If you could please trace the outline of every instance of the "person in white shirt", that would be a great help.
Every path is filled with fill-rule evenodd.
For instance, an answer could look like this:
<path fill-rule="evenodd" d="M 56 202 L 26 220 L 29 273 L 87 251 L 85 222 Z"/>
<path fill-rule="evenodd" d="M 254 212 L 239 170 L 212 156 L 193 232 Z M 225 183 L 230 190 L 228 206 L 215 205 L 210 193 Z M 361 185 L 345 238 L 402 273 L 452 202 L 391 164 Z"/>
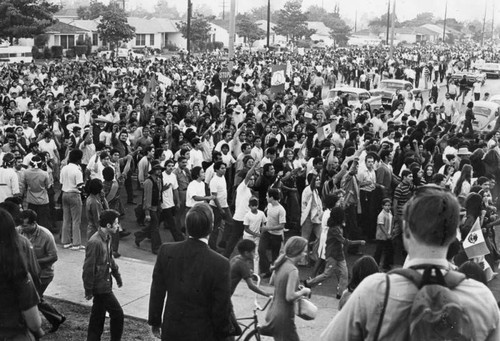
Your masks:
<path fill-rule="evenodd" d="M 165 170 L 162 174 L 162 180 L 163 184 L 162 189 L 162 193 L 161 212 L 159 224 L 164 223 L 165 229 L 169 229 L 175 242 L 185 240 L 179 226 L 175 223 L 175 209 L 180 206 L 177 177 L 173 172 L 174 166 L 174 161 L 170 159 L 165 162 Z"/>
<path fill-rule="evenodd" d="M 213 196 L 207 196 L 206 194 L 205 173 L 202 167 L 196 165 L 191 171 L 191 176 L 193 180 L 188 185 L 186 193 L 186 208 L 189 209 L 194 206 L 197 202 L 204 201 L 208 201 L 213 199 Z"/>
<path fill-rule="evenodd" d="M 19 179 L 14 167 L 16 162 L 16 159 L 13 153 L 7 153 L 2 157 L 3 165 L 0 169 L 0 203 L 6 201 L 4 200 L 10 197 L 17 196 L 21 194 L 20 190 Z"/>
<path fill-rule="evenodd" d="M 202 166 L 203 158 L 202 144 L 200 140 L 201 139 L 197 137 L 192 140 L 193 149 L 190 152 L 190 159 L 189 163 L 191 167 Z"/>
<path fill-rule="evenodd" d="M 227 185 L 225 177 L 226 169 L 226 165 L 222 161 L 214 163 L 215 176 L 210 180 L 210 192 L 214 198 L 210 202 L 214 215 L 214 225 L 210 235 L 208 244 L 212 250 L 216 250 L 219 232 L 223 219 L 225 223 L 225 229 L 231 229 L 232 219 L 227 200 Z"/>
<path fill-rule="evenodd" d="M 260 162 L 263 158 L 263 150 L 261 147 L 262 143 L 262 139 L 260 136 L 256 136 L 254 139 L 253 144 L 254 142 L 254 146 L 251 150 L 250 154 L 254 159 L 257 163 L 258 160 Z"/>
<path fill-rule="evenodd" d="M 218 151 L 214 151 L 212 155 L 212 165 L 211 165 L 206 169 L 205 174 L 205 183 L 210 184 L 211 179 L 212 179 L 215 174 L 214 169 L 214 164 L 217 162 L 222 161 L 222 153 Z"/>

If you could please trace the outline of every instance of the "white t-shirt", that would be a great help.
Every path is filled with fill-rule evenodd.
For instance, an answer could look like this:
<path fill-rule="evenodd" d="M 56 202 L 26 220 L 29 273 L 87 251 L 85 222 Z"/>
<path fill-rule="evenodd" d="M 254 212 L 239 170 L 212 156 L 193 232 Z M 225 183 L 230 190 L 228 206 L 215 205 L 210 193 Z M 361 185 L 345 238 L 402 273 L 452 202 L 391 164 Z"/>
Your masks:
<path fill-rule="evenodd" d="M 206 196 L 205 187 L 205 183 L 202 181 L 199 182 L 195 180 L 190 182 L 187 188 L 186 195 L 186 207 L 193 207 L 198 201 L 194 200 L 193 197 L 196 196 L 204 197 Z"/>
<path fill-rule="evenodd" d="M 217 198 L 219 202 L 221 208 L 226 208 L 228 207 L 227 198 L 227 187 L 226 180 L 224 176 L 220 176 L 216 175 L 211 179 L 210 184 L 210 192 L 212 193 L 216 193 Z M 214 200 L 211 200 L 209 205 L 216 206 Z"/>
<path fill-rule="evenodd" d="M 256 233 L 260 234 L 260 230 L 261 226 L 267 222 L 267 219 L 265 215 L 262 211 L 258 210 L 256 215 L 250 211 L 248 211 L 245 215 L 243 219 L 243 224 L 249 226 L 249 230 L 255 233 Z M 246 232 L 244 232 L 243 237 L 245 239 L 253 239 L 253 236 Z"/>
<path fill-rule="evenodd" d="M 193 149 L 190 152 L 190 162 L 192 167 L 196 167 L 197 166 L 202 167 L 203 158 L 203 154 L 201 150 Z"/>
<path fill-rule="evenodd" d="M 57 147 L 54 141 L 54 140 L 51 139 L 49 143 L 46 142 L 45 139 L 43 139 L 38 142 L 38 143 L 40 151 L 49 153 L 51 159 L 54 159 L 55 157 L 55 152 L 57 149 Z"/>
<path fill-rule="evenodd" d="M 163 179 L 163 185 L 164 187 L 170 184 L 172 185 L 167 189 L 164 189 L 162 193 L 162 199 L 161 208 L 163 209 L 167 209 L 175 206 L 175 204 L 173 194 L 173 190 L 177 190 L 178 188 L 178 184 L 176 175 L 174 173 L 168 174 L 165 172 L 162 173 Z"/>
<path fill-rule="evenodd" d="M 238 185 L 236 192 L 235 203 L 235 211 L 232 219 L 239 221 L 243 221 L 244 217 L 245 217 L 246 213 L 250 211 L 249 205 L 249 201 L 252 196 L 252 193 L 249 187 L 245 184 L 245 180 Z"/>
<path fill-rule="evenodd" d="M 286 212 L 284 208 L 279 204 L 275 206 L 269 203 L 267 209 L 267 215 L 269 224 L 267 225 L 270 227 L 274 227 L 280 224 L 285 224 L 286 222 Z M 283 236 L 284 232 L 283 229 L 278 230 L 268 231 L 269 233 L 274 235 Z"/>

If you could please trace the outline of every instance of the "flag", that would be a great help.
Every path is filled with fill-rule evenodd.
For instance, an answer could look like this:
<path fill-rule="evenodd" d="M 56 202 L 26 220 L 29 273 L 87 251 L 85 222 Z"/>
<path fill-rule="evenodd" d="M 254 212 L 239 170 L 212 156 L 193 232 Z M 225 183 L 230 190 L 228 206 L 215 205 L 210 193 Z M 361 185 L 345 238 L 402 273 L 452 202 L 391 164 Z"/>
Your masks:
<path fill-rule="evenodd" d="M 311 109 L 307 108 L 308 109 L 305 109 L 304 117 L 304 121 L 307 123 L 311 123 L 313 119 L 313 113 Z"/>
<path fill-rule="evenodd" d="M 284 92 L 285 88 L 285 84 L 286 76 L 285 74 L 286 70 L 286 64 L 282 64 L 278 65 L 273 65 L 272 67 L 271 88 L 271 93 L 276 94 L 280 92 Z"/>
<path fill-rule="evenodd" d="M 463 242 L 462 242 L 464 250 L 467 255 L 469 259 L 476 257 L 483 256 L 489 253 L 481 228 L 480 223 L 480 219 L 478 218 L 471 229 L 469 233 Z"/>
<path fill-rule="evenodd" d="M 324 140 L 331 134 L 334 132 L 336 127 L 337 123 L 338 122 L 334 121 L 330 123 L 325 125 L 318 128 L 317 127 L 318 141 L 320 141 L 320 142 Z"/>

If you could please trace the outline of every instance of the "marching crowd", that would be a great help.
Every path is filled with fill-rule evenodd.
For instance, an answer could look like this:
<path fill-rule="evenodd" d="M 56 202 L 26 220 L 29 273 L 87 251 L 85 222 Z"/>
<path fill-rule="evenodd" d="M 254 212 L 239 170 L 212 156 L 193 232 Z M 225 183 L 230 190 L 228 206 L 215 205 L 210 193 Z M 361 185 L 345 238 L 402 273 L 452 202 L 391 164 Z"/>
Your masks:
<path fill-rule="evenodd" d="M 230 295 L 241 278 L 246 280 L 250 289 L 269 297 L 249 279 L 254 272 L 276 285 L 270 316 L 262 331 L 278 340 L 299 340 L 293 319 L 286 318 L 294 308 L 288 303 L 311 293 L 311 288 L 335 274 L 337 281 L 336 296 L 346 311 L 335 322 L 362 311 L 347 299 L 361 282 L 362 290 L 370 290 L 362 279 L 371 273 L 390 270 L 405 262 L 422 240 L 422 233 L 404 225 L 429 214 L 423 209 L 410 212 L 407 204 L 432 184 L 431 195 L 445 198 L 438 216 L 452 214 L 447 224 L 456 223 L 459 234 L 450 226 L 438 246 L 447 248 L 445 260 L 457 267 L 476 263 L 488 281 L 495 275 L 492 270 L 500 259 L 495 237 L 499 192 L 500 134 L 496 129 L 485 135 L 473 130 L 475 96 L 461 91 L 462 106 L 449 79 L 455 69 L 470 69 L 480 61 L 498 61 L 500 55 L 491 47 L 478 49 L 469 44 L 398 47 L 392 60 L 383 47 L 312 50 L 304 54 L 248 52 L 237 54 L 227 83 L 220 82 L 221 61 L 217 53 L 183 58 L 103 59 L 3 65 L 0 70 L 0 135 L 2 168 L 0 174 L 0 218 L 8 222 L 0 231 L 20 254 L 26 251 L 14 234 L 16 226 L 33 243 L 35 262 L 31 261 L 30 272 L 40 297 L 53 278 L 52 264 L 57 260 L 57 250 L 51 231 L 57 231 L 56 222 L 62 220 L 60 241 L 64 249 L 86 250 L 83 277 L 86 298 L 95 300 L 89 325 L 88 340 L 100 340 L 106 310 L 111 313 L 111 340 L 120 340 L 123 328 L 123 313 L 111 290 L 111 274 L 121 287 L 121 277 L 113 259 L 120 257 L 120 239 L 131 234 L 138 248 L 145 239 L 151 239 L 151 251 L 163 259 L 185 251 L 163 248 L 159 229 L 169 229 L 175 242 L 205 238 L 209 248 L 230 259 L 236 248 L 239 254 L 230 263 Z M 321 93 L 342 83 L 373 90 L 385 78 L 406 79 L 432 89 L 413 98 L 412 92 L 396 92 L 389 109 L 373 109 L 366 103 L 351 107 L 344 93 L 324 106 Z M 26 271 L 1 270 L 22 284 L 28 298 L 21 305 L 23 312 L 35 302 L 56 331 L 66 318 L 46 302 L 38 303 L 37 295 L 26 282 Z M 462 244 L 478 220 L 489 252 L 470 260 Z M 272 65 L 286 64 L 286 80 L 279 91 L 271 87 Z M 366 255 L 366 243 L 376 243 L 374 255 L 358 259 L 349 282 L 346 254 Z M 118 225 L 119 217 L 125 215 L 127 207 L 134 208 L 139 227 Z M 159 279 L 166 274 L 155 267 L 153 286 L 163 304 L 165 283 Z M 155 334 L 160 337 L 161 307 L 155 305 L 149 320 Z M 330 327 L 325 333 L 329 340 L 354 339 L 352 335 Z M 194 215 L 213 214 L 213 229 L 199 231 L 194 227 L 209 221 Z M 30 314 L 25 323 L 33 333 L 40 335 L 39 321 Z M 298 266 L 313 267 L 313 275 L 299 283 Z M 19 323 L 6 332 L 0 328 L 0 337 L 10 337 L 23 328 Z M 465 112 L 464 124 L 455 126 L 453 118 Z M 11 265 L 21 261 L 3 251 L 0 257 L 8 257 Z M 164 340 L 180 330 L 162 330 Z M 447 86 L 446 96 L 439 95 L 439 86 Z M 86 230 L 88 243 L 81 239 L 81 229 Z M 320 133 L 327 124 L 332 128 L 329 134 Z M 290 281 L 297 284 L 292 295 L 289 291 Z M 224 267 L 217 258 L 213 267 Z M 386 280 L 380 274 L 376 286 Z"/>

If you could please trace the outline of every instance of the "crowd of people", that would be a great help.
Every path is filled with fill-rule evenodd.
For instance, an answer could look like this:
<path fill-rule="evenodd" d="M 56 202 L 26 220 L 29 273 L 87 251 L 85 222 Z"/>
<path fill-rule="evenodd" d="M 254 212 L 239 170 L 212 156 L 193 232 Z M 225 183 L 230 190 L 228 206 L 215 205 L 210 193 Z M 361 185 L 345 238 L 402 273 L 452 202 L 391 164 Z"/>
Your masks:
<path fill-rule="evenodd" d="M 113 259 L 120 257 L 120 240 L 131 234 L 137 247 L 150 238 L 152 252 L 162 259 L 186 251 L 162 247 L 160 227 L 170 230 L 174 242 L 205 238 L 209 248 L 229 259 L 238 248 L 238 258 L 230 263 L 231 294 L 240 279 L 245 279 L 250 289 L 269 297 L 251 281 L 252 272 L 270 280 L 277 287 L 266 331 L 277 340 L 299 340 L 293 321 L 282 317 L 290 313 L 290 302 L 310 293 L 312 288 L 333 275 L 337 278 L 336 297 L 352 311 L 347 298 L 368 273 L 348 279 L 347 254 L 367 255 L 367 244 L 375 243 L 374 260 L 363 257 L 359 267 L 387 271 L 403 264 L 407 256 L 407 203 L 428 184 L 433 184 L 459 200 L 463 219 L 456 222 L 461 234 L 455 238 L 445 238 L 450 245 L 446 259 L 458 266 L 469 260 L 461 245 L 479 217 L 490 254 L 477 260 L 489 280 L 500 257 L 495 238 L 499 200 L 500 132 L 481 134 L 472 128 L 474 101 L 481 97 L 481 87 L 474 87 L 473 95 L 455 90 L 449 76 L 457 69 L 470 69 L 482 61 L 498 61 L 500 56 L 493 47 L 476 48 L 471 42 L 466 44 L 399 47 L 391 59 L 384 47 L 315 50 L 299 53 L 240 52 L 233 61 L 229 80 L 223 85 L 219 77 L 222 65 L 217 53 L 179 58 L 105 59 L 90 57 L 86 60 L 3 65 L 0 70 L 0 135 L 2 167 L 0 171 L 0 203 L 13 203 L 24 210 L 21 217 L 47 235 L 57 231 L 57 221 L 63 220 L 59 240 L 63 249 L 86 250 L 87 255 L 84 270 L 85 297 L 95 299 L 88 340 L 97 340 L 101 335 L 105 309 L 112 315 L 112 339 L 120 340 L 124 316 L 109 288 L 96 285 L 91 266 L 96 258 L 105 263 L 120 286 L 122 281 Z M 324 106 L 323 91 L 341 84 L 373 89 L 385 78 L 406 79 L 426 89 L 413 98 L 412 92 L 397 91 L 389 108 L 373 109 L 367 102 L 354 107 L 342 93 Z M 205 202 L 201 214 L 209 207 L 213 215 L 213 230 L 193 236 L 187 226 L 189 211 Z M 286 80 L 281 91 L 271 87 L 272 65 L 286 64 Z M 314 267 L 313 275 L 291 293 L 290 281 L 299 283 L 298 266 Z M 137 225 L 119 226 L 117 218 L 126 214 L 128 208 L 134 208 Z M 161 311 L 157 305 L 150 319 L 155 335 L 160 335 Z M 50 261 L 37 254 L 41 265 L 56 262 L 54 238 Z M 51 321 L 55 331 L 66 318 L 58 312 Z M 25 271 L 7 275 L 19 281 L 27 278 Z M 226 269 L 223 260 L 214 257 L 214 266 Z M 163 304 L 165 284 L 156 290 Z M 457 126 L 455 117 L 465 114 L 464 122 Z M 169 338 L 180 331 L 163 331 Z M 327 134 L 323 133 L 325 125 L 331 128 Z"/>

